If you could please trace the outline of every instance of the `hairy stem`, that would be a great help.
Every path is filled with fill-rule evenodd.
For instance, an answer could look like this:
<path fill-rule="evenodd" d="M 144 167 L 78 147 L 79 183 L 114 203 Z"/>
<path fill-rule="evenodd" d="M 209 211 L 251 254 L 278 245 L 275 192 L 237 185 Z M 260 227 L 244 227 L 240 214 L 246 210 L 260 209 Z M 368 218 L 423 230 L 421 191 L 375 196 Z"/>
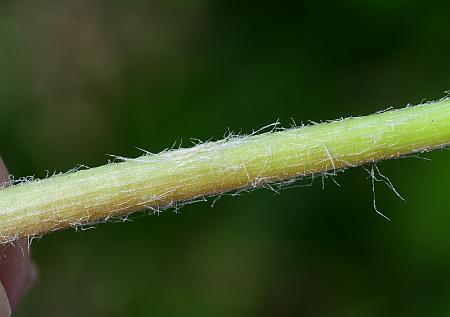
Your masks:
<path fill-rule="evenodd" d="M 364 164 L 444 147 L 450 145 L 450 100 L 445 99 L 438 102 L 355 118 L 251 136 L 229 138 L 221 141 L 204 143 L 191 148 L 168 151 L 99 167 L 12 186 L 0 190 L 0 244 L 20 238 L 39 235 L 59 229 L 103 220 L 148 208 L 155 209 L 234 190 L 259 187 L 265 184 L 275 183 L 316 174 L 339 170 Z"/>

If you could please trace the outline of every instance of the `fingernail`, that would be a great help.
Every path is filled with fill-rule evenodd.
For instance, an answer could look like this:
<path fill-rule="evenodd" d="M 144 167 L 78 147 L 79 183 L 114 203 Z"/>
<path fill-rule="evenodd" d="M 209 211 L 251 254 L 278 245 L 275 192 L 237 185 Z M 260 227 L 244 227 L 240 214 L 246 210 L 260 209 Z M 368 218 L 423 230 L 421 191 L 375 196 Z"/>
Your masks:
<path fill-rule="evenodd" d="M 9 301 L 6 293 L 4 288 L 2 284 L 0 282 L 0 317 L 10 317 L 11 315 L 11 309 Z"/>

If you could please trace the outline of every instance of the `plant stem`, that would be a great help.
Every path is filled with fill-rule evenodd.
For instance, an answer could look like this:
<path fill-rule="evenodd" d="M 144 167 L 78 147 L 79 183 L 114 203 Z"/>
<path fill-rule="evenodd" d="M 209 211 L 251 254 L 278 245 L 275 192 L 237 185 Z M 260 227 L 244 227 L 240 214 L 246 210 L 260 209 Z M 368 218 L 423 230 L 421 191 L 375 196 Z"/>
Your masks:
<path fill-rule="evenodd" d="M 252 136 L 234 137 L 215 142 L 208 142 L 191 148 L 174 150 L 109 164 L 99 167 L 17 185 L 0 190 L 0 244 L 20 238 L 44 234 L 55 230 L 103 220 L 148 208 L 155 209 L 239 189 L 247 189 L 321 173 L 340 170 L 364 164 L 444 147 L 450 145 L 450 100 L 445 99 L 438 102 L 371 115 Z"/>

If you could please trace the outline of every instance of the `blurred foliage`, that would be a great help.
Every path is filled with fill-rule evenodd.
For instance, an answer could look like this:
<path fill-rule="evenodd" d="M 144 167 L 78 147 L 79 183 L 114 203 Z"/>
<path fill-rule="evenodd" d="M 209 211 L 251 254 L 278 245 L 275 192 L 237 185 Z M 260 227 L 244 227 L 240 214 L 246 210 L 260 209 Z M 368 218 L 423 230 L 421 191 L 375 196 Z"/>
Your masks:
<path fill-rule="evenodd" d="M 254 1 L 120 1 L 82 0 L 25 2 L 7 0 L 0 3 L 0 152 L 15 176 L 33 175 L 44 177 L 47 170 L 66 171 L 80 163 L 95 166 L 106 163 L 106 153 L 137 157 L 137 147 L 157 152 L 183 139 L 183 146 L 191 146 L 190 138 L 219 139 L 228 129 L 246 133 L 279 119 L 287 127 L 293 118 L 297 123 L 368 114 L 392 106 L 401 106 L 442 97 L 450 82 L 449 2 L 441 1 L 281 1 L 266 4 Z M 180 213 L 166 212 L 159 216 L 137 216 L 130 222 L 100 225 L 96 230 L 59 232 L 33 242 L 34 257 L 40 268 L 40 281 L 24 300 L 16 316 L 282 316 L 450 316 L 450 218 L 448 199 L 450 184 L 449 154 L 446 150 L 426 155 L 432 162 L 410 158 L 378 164 L 409 202 L 405 203 L 380 184 L 376 188 L 378 208 L 393 219 L 389 223 L 373 211 L 371 182 L 364 169 L 354 169 L 335 177 L 341 188 L 329 178 L 322 183 L 319 177 L 311 187 L 286 189 L 278 196 L 264 189 L 233 198 L 224 196 L 212 209 L 207 202 L 182 207 Z"/>

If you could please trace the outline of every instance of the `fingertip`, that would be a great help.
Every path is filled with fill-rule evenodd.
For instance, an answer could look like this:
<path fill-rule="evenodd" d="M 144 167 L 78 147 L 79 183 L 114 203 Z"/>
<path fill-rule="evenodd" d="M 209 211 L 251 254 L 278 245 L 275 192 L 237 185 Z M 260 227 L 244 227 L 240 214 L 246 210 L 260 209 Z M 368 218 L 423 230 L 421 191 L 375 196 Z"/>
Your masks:
<path fill-rule="evenodd" d="M 12 244 L 2 247 L 0 253 L 1 257 L 0 260 L 0 280 L 3 284 L 3 286 L 9 299 L 9 303 L 13 311 L 17 305 L 32 285 L 34 284 L 37 277 L 37 271 L 35 266 L 30 257 L 27 240 L 22 240 L 13 245 Z"/>

